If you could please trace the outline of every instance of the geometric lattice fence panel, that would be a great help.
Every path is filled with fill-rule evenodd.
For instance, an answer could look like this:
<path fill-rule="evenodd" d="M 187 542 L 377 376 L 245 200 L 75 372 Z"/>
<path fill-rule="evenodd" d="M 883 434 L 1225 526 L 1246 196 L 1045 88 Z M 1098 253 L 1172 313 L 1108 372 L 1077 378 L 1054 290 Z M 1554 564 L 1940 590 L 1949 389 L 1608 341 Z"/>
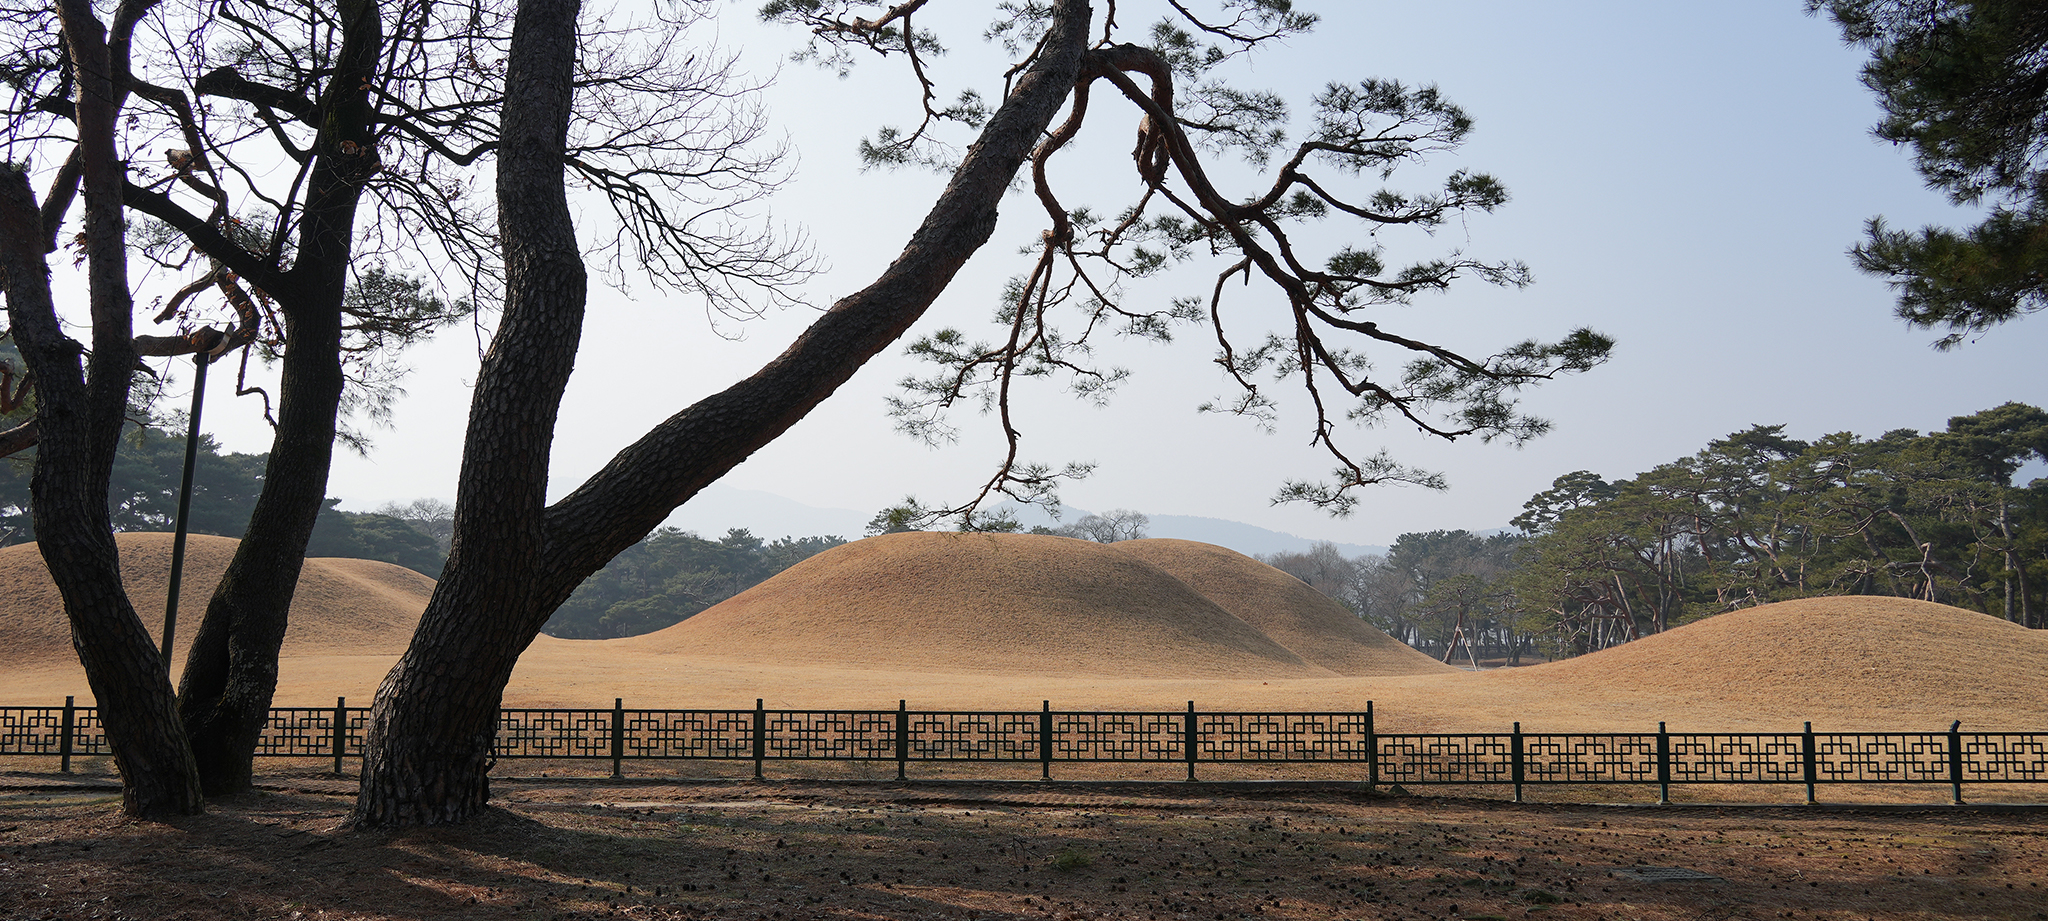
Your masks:
<path fill-rule="evenodd" d="M 815 761 L 921 763 L 950 762 L 1017 763 L 1069 763 L 1187 764 L 1190 780 L 1200 764 L 1268 765 L 1277 772 L 1292 764 L 1359 764 L 1357 776 L 1382 784 L 1433 785 L 1535 785 L 1604 784 L 1804 784 L 1810 787 L 1864 784 L 1950 784 L 1960 800 L 1963 784 L 2048 784 L 2048 732 L 1949 732 L 1843 733 L 1813 731 L 1774 733 L 1376 733 L 1372 707 L 1362 712 L 1240 712 L 1098 711 L 769 710 L 758 705 L 753 709 L 502 709 L 492 753 L 496 759 L 556 759 L 648 762 L 710 760 L 769 762 Z M 68 771 L 70 759 L 109 753 L 96 707 L 67 705 L 62 707 L 0 707 L 0 757 L 54 757 Z M 344 758 L 360 757 L 369 710 L 338 703 L 334 708 L 274 708 L 265 723 L 255 753 L 261 757 L 332 758 L 338 772 Z"/>

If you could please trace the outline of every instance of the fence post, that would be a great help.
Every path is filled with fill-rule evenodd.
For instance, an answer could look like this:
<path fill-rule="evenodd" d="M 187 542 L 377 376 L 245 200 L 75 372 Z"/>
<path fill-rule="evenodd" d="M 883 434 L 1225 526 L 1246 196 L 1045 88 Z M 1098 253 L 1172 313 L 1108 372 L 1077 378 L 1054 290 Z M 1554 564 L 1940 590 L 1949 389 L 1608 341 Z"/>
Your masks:
<path fill-rule="evenodd" d="M 1366 793 L 1371 794 L 1376 793 L 1378 778 L 1378 742 L 1375 726 L 1374 702 L 1369 699 L 1365 712 L 1365 736 L 1367 755 L 1367 782 Z"/>
<path fill-rule="evenodd" d="M 1525 760 L 1524 755 L 1524 738 L 1521 729 L 1521 723 L 1518 721 L 1513 724 L 1511 739 L 1511 775 L 1514 791 L 1514 802 L 1518 803 L 1524 802 L 1523 789 Z"/>
<path fill-rule="evenodd" d="M 1656 743 L 1656 764 L 1659 787 L 1658 805 L 1670 805 L 1670 784 L 1671 768 L 1669 735 L 1665 721 L 1660 721 Z"/>
<path fill-rule="evenodd" d="M 612 766 L 612 778 L 622 778 L 622 764 L 625 747 L 625 722 L 622 698 L 615 698 L 610 729 L 610 750 Z"/>
<path fill-rule="evenodd" d="M 344 769 L 343 762 L 347 737 L 347 715 L 345 697 L 337 697 L 331 725 L 331 743 L 333 759 L 333 774 L 341 775 Z"/>
<path fill-rule="evenodd" d="M 1961 805 L 1964 801 L 1962 791 L 1963 775 L 1963 759 L 1961 747 L 1960 720 L 1952 722 L 1948 735 L 1948 765 L 1954 805 Z"/>
<path fill-rule="evenodd" d="M 1198 758 L 1198 747 L 1197 743 L 1198 723 L 1194 701 L 1190 700 L 1187 705 L 1184 730 L 1185 750 L 1185 757 L 1187 769 L 1187 781 L 1192 782 L 1196 780 L 1196 765 Z"/>
<path fill-rule="evenodd" d="M 767 723 L 763 699 L 757 698 L 756 707 L 754 714 L 753 730 L 754 777 L 758 780 L 763 778 L 764 764 L 766 757 L 766 735 Z"/>
<path fill-rule="evenodd" d="M 1802 747 L 1803 763 L 1807 805 L 1817 805 L 1816 790 L 1818 775 L 1818 760 L 1817 743 L 1811 720 L 1804 723 Z"/>
<path fill-rule="evenodd" d="M 73 749 L 73 737 L 75 725 L 75 701 L 73 696 L 67 696 L 61 719 L 59 744 L 60 762 L 60 772 L 71 773 L 71 757 Z"/>
<path fill-rule="evenodd" d="M 1053 756 L 1053 738 L 1054 726 L 1049 700 L 1043 701 L 1039 730 L 1039 753 L 1042 773 L 1041 780 L 1051 780 L 1050 770 Z"/>
<path fill-rule="evenodd" d="M 896 728 L 895 749 L 897 764 L 897 780 L 905 780 L 910 748 L 909 731 L 910 727 L 906 700 L 899 699 L 899 707 L 896 718 Z"/>

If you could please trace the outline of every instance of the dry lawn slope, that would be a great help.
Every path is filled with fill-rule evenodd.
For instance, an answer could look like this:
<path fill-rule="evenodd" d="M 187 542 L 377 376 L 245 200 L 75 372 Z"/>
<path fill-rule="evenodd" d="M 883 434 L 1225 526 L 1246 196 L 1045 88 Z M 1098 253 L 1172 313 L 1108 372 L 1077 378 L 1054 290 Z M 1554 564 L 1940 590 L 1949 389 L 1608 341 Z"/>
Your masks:
<path fill-rule="evenodd" d="M 407 644 L 435 582 L 404 567 L 368 560 L 313 558 L 302 569 L 282 654 L 287 660 L 337 659 L 349 666 L 349 685 L 362 685 L 364 698 Z M 44 704 L 68 695 L 91 699 L 73 649 L 61 599 L 34 543 L 0 549 L 0 669 L 0 704 Z M 153 638 L 161 638 L 173 538 L 170 534 L 130 533 L 117 535 L 124 580 L 136 610 Z M 173 654 L 180 668 L 213 591 L 231 559 L 238 541 L 214 536 L 188 536 Z M 282 683 L 294 681 L 293 667 L 286 663 Z M 367 666 L 375 673 L 366 679 L 353 673 Z"/>
<path fill-rule="evenodd" d="M 1958 718 L 1974 730 L 2047 730 L 2048 635 L 1947 606 L 1875 596 L 1813 599 L 1730 613 L 1575 660 L 1478 674 L 1446 669 L 1344 615 L 1290 577 L 1227 550 L 1175 540 L 1108 545 L 1029 535 L 904 534 L 842 545 L 667 631 L 618 641 L 569 641 L 540 636 L 523 656 L 505 698 L 512 706 L 573 706 L 712 707 L 843 708 L 892 707 L 901 698 L 920 708 L 1032 709 L 1041 699 L 1071 709 L 1177 709 L 1192 699 L 1205 709 L 1356 710 L 1376 700 L 1386 730 L 1496 731 L 1520 720 L 1529 731 L 1638 731 L 1666 720 L 1674 731 L 1795 730 L 1807 719 L 1823 730 L 1941 730 Z M 433 586 L 427 578 L 380 562 L 308 560 L 284 649 L 278 705 L 365 704 L 404 646 Z M 0 549 L 0 705 L 40 705 L 89 696 L 57 598 L 34 546 Z M 122 535 L 123 564 L 145 624 L 160 624 L 169 536 Z M 235 544 L 217 537 L 193 537 L 179 635 L 188 639 Z"/>
<path fill-rule="evenodd" d="M 1457 671 L 1381 632 L 1296 577 L 1244 555 L 1216 545 L 1177 539 L 1149 539 L 1120 542 L 1110 546 L 1118 552 L 1135 556 L 1175 576 L 1212 601 L 1313 664 L 1352 677 L 1444 674 Z"/>
<path fill-rule="evenodd" d="M 605 643 L 609 648 L 645 654 L 684 654 L 705 659 L 895 670 L 1139 678 L 1294 678 L 1331 676 L 1176 578 L 1137 557 L 1092 542 L 1052 536 L 906 532 L 873 538 L 830 549 L 727 601 L 662 632 Z"/>
<path fill-rule="evenodd" d="M 2048 730 L 2048 706 L 2040 689 L 2048 668 L 2048 634 L 1951 606 L 1891 597 L 1841 596 L 1783 602 L 1719 615 L 1590 655 L 1527 668 L 1486 673 L 1480 685 L 1508 699 L 1556 698 L 1611 726 L 1624 714 L 1668 722 L 1673 730 L 1786 727 L 1811 719 L 1818 729 L 1943 731 L 1956 718 L 1977 730 Z"/>

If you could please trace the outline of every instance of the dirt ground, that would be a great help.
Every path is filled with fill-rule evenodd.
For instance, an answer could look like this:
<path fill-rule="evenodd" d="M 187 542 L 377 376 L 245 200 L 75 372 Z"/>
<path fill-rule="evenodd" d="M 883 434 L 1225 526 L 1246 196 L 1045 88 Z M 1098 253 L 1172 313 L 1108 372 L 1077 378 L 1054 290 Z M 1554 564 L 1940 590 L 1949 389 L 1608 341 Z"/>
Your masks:
<path fill-rule="evenodd" d="M 733 919 L 783 921 L 882 919 L 1228 921 L 1232 919 L 2048 919 L 2048 813 L 2036 808 L 1542 805 L 1366 792 L 1357 785 L 713 780 L 689 781 L 498 780 L 493 814 L 469 825 L 396 834 L 340 831 L 350 784 L 329 774 L 266 774 L 260 791 L 216 802 L 206 815 L 160 824 L 120 819 L 117 790 L 96 778 L 17 774 L 0 777 L 0 919 Z"/>

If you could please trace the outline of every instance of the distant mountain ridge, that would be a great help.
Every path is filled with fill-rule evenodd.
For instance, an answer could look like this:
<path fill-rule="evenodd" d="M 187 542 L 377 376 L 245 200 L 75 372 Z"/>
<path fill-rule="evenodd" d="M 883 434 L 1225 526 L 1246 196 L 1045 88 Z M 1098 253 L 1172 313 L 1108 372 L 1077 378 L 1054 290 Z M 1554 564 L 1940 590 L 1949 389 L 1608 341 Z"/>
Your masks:
<path fill-rule="evenodd" d="M 735 528 L 744 528 L 763 538 L 818 536 L 839 536 L 850 540 L 861 538 L 874 512 L 812 506 L 774 494 L 713 484 L 671 515 L 666 524 L 713 539 Z M 1248 555 L 1306 551 L 1322 541 L 1235 521 L 1210 517 L 1146 513 L 1150 519 L 1147 537 L 1185 539 L 1218 545 Z M 1346 557 L 1386 553 L 1386 547 L 1331 541 Z M 1039 511 L 1020 508 L 1018 517 L 1026 526 L 1058 524 Z M 1068 523 L 1091 512 L 1068 506 L 1062 519 Z"/>
<path fill-rule="evenodd" d="M 1305 552 L 1317 544 L 1325 542 L 1231 520 L 1196 516 L 1172 515 L 1150 515 L 1149 537 L 1193 540 L 1225 547 L 1247 555 L 1255 555 L 1283 552 Z M 1348 558 L 1367 554 L 1384 555 L 1388 547 L 1329 541 Z"/>
<path fill-rule="evenodd" d="M 875 513 L 812 506 L 770 493 L 712 484 L 670 515 L 665 525 L 696 532 L 701 536 L 714 539 L 735 528 L 743 528 L 762 538 L 818 536 L 837 536 L 852 540 L 862 538 L 867 523 Z"/>

